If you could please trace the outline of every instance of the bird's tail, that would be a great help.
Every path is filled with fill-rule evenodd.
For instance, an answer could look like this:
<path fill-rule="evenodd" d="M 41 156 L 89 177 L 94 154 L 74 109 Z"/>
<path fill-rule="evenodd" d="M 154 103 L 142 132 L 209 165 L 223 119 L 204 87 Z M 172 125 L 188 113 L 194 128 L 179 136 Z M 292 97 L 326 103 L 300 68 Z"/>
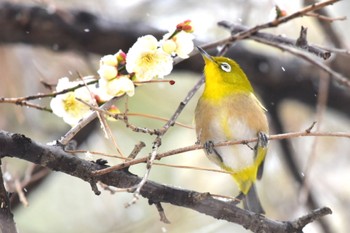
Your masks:
<path fill-rule="evenodd" d="M 255 185 L 253 184 L 248 192 L 243 199 L 243 205 L 245 209 L 256 213 L 259 214 L 264 214 L 265 212 L 261 204 L 256 191 Z"/>

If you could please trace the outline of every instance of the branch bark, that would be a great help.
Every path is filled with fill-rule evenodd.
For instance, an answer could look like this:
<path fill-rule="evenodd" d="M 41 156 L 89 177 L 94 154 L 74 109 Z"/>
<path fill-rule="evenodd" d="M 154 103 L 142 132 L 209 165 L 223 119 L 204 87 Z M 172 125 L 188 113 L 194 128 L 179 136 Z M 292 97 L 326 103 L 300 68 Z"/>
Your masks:
<path fill-rule="evenodd" d="M 233 203 L 220 200 L 214 198 L 208 193 L 199 193 L 194 191 L 175 188 L 160 184 L 150 181 L 146 181 L 139 193 L 153 203 L 167 203 L 192 209 L 198 212 L 206 214 L 218 219 L 221 219 L 239 224 L 253 232 L 264 232 L 285 233 L 300 232 L 305 225 L 328 214 L 331 214 L 331 210 L 327 207 L 312 212 L 293 221 L 275 221 L 263 216 L 236 207 Z M 61 147 L 42 145 L 35 142 L 23 135 L 10 133 L 4 131 L 0 131 L 0 157 L 14 157 L 32 162 L 49 168 L 53 170 L 65 173 L 81 179 L 91 184 L 92 187 L 96 187 L 96 182 L 100 181 L 108 185 L 120 188 L 126 188 L 133 187 L 141 181 L 141 178 L 124 170 L 116 171 L 97 177 L 92 177 L 92 172 L 106 167 L 93 162 L 83 160 L 77 157 L 63 151 Z"/>

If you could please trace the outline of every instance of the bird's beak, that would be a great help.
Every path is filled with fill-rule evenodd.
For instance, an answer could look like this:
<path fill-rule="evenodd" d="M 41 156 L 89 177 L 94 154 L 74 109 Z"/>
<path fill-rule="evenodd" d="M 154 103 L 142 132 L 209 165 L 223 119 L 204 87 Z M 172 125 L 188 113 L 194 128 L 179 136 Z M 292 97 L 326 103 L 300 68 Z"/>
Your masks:
<path fill-rule="evenodd" d="M 212 62 L 216 63 L 214 59 L 204 50 L 200 47 L 198 46 L 196 46 L 198 50 L 201 54 L 204 60 L 206 61 L 208 60 Z"/>

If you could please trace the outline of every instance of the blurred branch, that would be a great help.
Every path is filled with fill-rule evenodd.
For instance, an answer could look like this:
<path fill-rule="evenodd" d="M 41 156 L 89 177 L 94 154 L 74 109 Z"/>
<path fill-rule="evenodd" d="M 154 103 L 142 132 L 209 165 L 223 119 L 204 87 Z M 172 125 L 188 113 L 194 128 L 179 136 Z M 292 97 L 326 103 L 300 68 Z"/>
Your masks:
<path fill-rule="evenodd" d="M 55 51 L 73 50 L 103 54 L 111 53 L 116 51 L 120 48 L 129 48 L 134 42 L 136 38 L 152 31 L 152 34 L 161 36 L 160 32 L 144 25 L 133 24 L 131 28 L 130 25 L 104 20 L 86 11 L 55 9 L 42 7 L 34 5 L 16 4 L 8 2 L 4 2 L 0 4 L 0 26 L 1 30 L 0 37 L 0 42 L 5 43 L 23 43 L 27 44 L 45 46 Z"/>
<path fill-rule="evenodd" d="M 292 141 L 288 138 L 279 141 L 283 152 L 282 155 L 291 174 L 294 179 L 301 188 L 304 184 L 304 178 L 298 163 L 297 162 L 295 152 L 292 145 Z M 277 133 L 281 133 L 286 131 L 281 121 L 281 119 L 278 113 L 278 109 L 281 103 L 280 101 L 269 108 L 270 118 L 271 116 L 271 122 L 273 122 L 273 127 Z M 306 204 L 309 209 L 315 209 L 319 207 L 319 205 L 316 200 L 317 195 L 314 190 L 309 189 L 305 199 Z M 332 232 L 328 230 L 330 228 L 325 219 L 320 219 L 319 222 L 324 232 Z M 308 128 L 307 131 L 311 131 Z M 315 126 L 313 124 L 311 127 Z"/>
<path fill-rule="evenodd" d="M 28 166 L 32 168 L 27 170 L 23 179 L 20 183 L 20 188 L 26 190 L 26 195 L 28 196 L 29 195 L 40 186 L 45 179 L 48 178 L 51 171 L 45 167 L 43 167 L 39 165 L 32 164 Z M 16 192 L 15 187 L 11 187 L 11 195 L 10 200 L 12 208 L 14 209 L 18 207 L 21 202 L 19 193 Z M 12 186 L 14 186 L 13 182 L 15 181 L 11 180 L 7 182 L 7 185 Z"/>
<path fill-rule="evenodd" d="M 319 20 L 323 20 L 331 23 L 335 21 L 342 21 L 347 19 L 347 17 L 346 16 L 338 17 L 329 17 L 324 15 L 313 13 L 308 13 L 305 15 L 312 17 L 318 18 Z"/>
<path fill-rule="evenodd" d="M 3 175 L 1 167 L 1 159 L 0 162 L 0 229 L 2 233 L 16 233 L 17 231 L 16 227 L 11 210 L 11 207 L 8 194 L 9 194 L 6 189 L 4 185 Z M 0 148 L 2 148 L 1 145 Z"/>
<path fill-rule="evenodd" d="M 315 204 L 315 191 L 311 187 L 311 183 L 310 179 L 311 175 L 311 170 L 315 164 L 318 154 L 316 151 L 317 146 L 319 142 L 319 137 L 314 137 L 312 143 L 310 155 L 309 155 L 303 172 L 304 176 L 303 183 L 300 183 L 301 187 L 300 195 L 303 202 L 308 205 L 310 209 L 315 209 L 316 205 Z M 320 71 L 320 75 L 324 76 L 324 78 L 320 79 L 319 91 L 316 109 L 316 116 L 315 116 L 317 123 L 315 131 L 317 132 L 320 130 L 323 118 L 327 108 L 327 104 L 329 85 L 330 80 L 328 75 Z M 319 221 L 324 233 L 328 233 L 335 232 L 331 229 L 331 225 L 324 220 L 326 219 L 322 219 Z"/>
<path fill-rule="evenodd" d="M 2 103 L 15 104 L 15 105 L 28 107 L 52 113 L 52 111 L 50 108 L 39 106 L 41 105 L 34 104 L 24 100 L 19 100 L 19 98 L 12 98 L 0 97 L 0 103 Z"/>
<path fill-rule="evenodd" d="M 146 181 L 139 193 L 153 203 L 167 203 L 192 209 L 211 216 L 218 219 L 222 219 L 242 225 L 245 228 L 254 232 L 289 233 L 296 232 L 301 232 L 305 225 L 331 213 L 330 209 L 326 207 L 312 212 L 293 221 L 277 221 L 269 219 L 264 216 L 241 209 L 231 203 L 213 198 L 209 193 L 203 193 L 175 188 L 163 185 L 150 181 Z M 98 177 L 98 181 L 95 177 L 92 177 L 91 173 L 104 167 L 96 163 L 86 161 L 62 151 L 61 147 L 40 145 L 23 135 L 9 133 L 4 131 L 0 131 L 0 157 L 14 157 L 32 162 L 79 178 L 89 183 L 100 181 L 108 185 L 120 188 L 127 188 L 132 187 L 140 183 L 141 178 L 126 171 L 115 171 Z"/>

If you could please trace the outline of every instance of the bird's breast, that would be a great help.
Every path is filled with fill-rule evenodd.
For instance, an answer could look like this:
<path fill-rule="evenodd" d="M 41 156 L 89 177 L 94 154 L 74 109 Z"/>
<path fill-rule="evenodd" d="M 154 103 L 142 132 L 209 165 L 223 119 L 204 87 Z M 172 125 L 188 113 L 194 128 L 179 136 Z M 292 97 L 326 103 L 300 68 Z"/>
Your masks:
<path fill-rule="evenodd" d="M 256 101 L 248 95 L 238 96 L 234 96 L 229 98 L 225 98 L 220 101 L 212 101 L 204 99 L 199 100 L 196 110 L 195 118 L 197 135 L 201 143 L 209 141 L 217 142 L 243 140 L 256 137 L 259 131 L 267 132 L 267 121 L 264 111 Z M 239 169 L 251 165 L 254 160 L 254 152 L 251 147 L 254 147 L 254 143 L 253 145 L 237 145 L 221 147 L 217 147 L 216 149 L 219 153 L 225 165 L 234 169 Z M 212 158 L 214 162 L 218 163 L 218 159 Z"/>

